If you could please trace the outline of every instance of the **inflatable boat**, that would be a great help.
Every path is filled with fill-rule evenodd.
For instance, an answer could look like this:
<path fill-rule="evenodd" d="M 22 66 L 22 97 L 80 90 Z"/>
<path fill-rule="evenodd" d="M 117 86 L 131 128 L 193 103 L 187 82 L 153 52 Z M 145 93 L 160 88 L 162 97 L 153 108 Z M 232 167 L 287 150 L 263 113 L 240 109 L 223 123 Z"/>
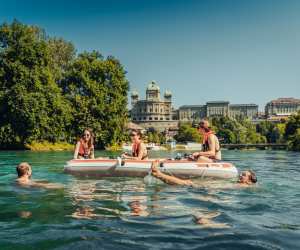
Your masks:
<path fill-rule="evenodd" d="M 156 159 L 142 160 L 123 160 L 119 159 L 77 159 L 68 161 L 64 167 L 64 171 L 71 174 L 86 177 L 92 177 L 96 178 L 101 177 L 144 177 L 150 172 L 152 162 Z M 236 167 L 232 164 L 227 162 L 209 163 L 199 163 L 194 161 L 184 160 L 161 160 L 158 168 L 164 173 L 183 178 L 203 177 L 224 178 L 235 178 L 238 174 Z"/>

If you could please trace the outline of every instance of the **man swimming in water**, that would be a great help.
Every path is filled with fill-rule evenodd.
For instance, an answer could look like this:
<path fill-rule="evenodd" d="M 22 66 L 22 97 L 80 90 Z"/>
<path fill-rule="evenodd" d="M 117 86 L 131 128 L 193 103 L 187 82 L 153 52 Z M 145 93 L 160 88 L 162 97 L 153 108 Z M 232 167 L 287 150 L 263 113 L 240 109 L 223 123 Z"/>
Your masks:
<path fill-rule="evenodd" d="M 33 187 L 38 187 L 50 189 L 56 189 L 63 188 L 63 186 L 59 184 L 55 183 L 49 183 L 34 181 L 31 180 L 32 172 L 31 166 L 26 162 L 21 162 L 16 168 L 17 173 L 18 177 L 16 180 L 17 183 L 22 186 Z"/>
<path fill-rule="evenodd" d="M 187 180 L 181 179 L 177 177 L 168 175 L 163 173 L 158 169 L 159 161 L 154 161 L 151 166 L 152 174 L 155 177 L 168 184 L 173 185 L 193 186 L 197 186 L 190 180 Z M 237 182 L 240 186 L 248 186 L 256 183 L 257 179 L 256 174 L 251 170 L 247 170 L 249 171 L 244 171 L 241 173 Z"/>

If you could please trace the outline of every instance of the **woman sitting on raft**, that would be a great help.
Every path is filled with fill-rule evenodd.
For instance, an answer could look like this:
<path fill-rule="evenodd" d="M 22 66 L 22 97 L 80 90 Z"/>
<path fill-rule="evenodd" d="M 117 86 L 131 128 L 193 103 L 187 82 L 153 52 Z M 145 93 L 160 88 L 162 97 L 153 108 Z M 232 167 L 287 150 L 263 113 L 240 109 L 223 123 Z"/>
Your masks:
<path fill-rule="evenodd" d="M 140 131 L 138 130 L 132 130 L 130 135 L 132 143 L 132 154 L 130 155 L 127 153 L 122 154 L 122 157 L 126 159 L 139 160 L 144 160 L 148 159 L 148 153 L 146 147 L 142 141 L 142 135 Z"/>
<path fill-rule="evenodd" d="M 74 155 L 74 159 L 94 159 L 94 137 L 91 129 L 85 129 L 80 140 L 77 143 L 75 149 Z"/>

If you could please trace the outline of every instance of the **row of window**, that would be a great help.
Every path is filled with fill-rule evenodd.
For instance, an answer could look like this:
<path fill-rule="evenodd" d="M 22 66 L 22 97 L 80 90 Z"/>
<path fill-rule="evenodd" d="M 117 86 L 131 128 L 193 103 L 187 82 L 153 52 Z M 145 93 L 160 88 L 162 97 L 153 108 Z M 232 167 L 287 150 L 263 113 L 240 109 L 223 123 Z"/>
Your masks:
<path fill-rule="evenodd" d="M 154 120 L 158 121 L 159 120 L 163 121 L 165 119 L 163 117 L 157 118 L 159 117 L 149 117 L 148 121 L 149 120 L 150 121 Z M 145 117 L 138 117 L 140 118 L 133 117 L 134 122 L 135 121 L 139 120 L 137 121 L 144 121 L 142 120 L 146 121 L 148 119 Z M 170 118 L 166 118 L 165 120 L 170 120 Z"/>

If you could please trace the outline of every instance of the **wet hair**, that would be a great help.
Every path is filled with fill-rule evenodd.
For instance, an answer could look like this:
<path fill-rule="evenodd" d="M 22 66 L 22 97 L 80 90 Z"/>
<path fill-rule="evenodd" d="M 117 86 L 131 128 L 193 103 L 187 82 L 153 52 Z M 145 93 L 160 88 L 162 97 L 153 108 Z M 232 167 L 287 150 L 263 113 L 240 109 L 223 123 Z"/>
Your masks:
<path fill-rule="evenodd" d="M 138 138 L 142 139 L 142 135 L 141 131 L 136 129 L 132 129 L 130 133 L 130 135 L 134 135 L 132 134 L 135 133 L 140 137 Z"/>
<path fill-rule="evenodd" d="M 251 170 L 248 170 L 248 171 L 250 174 L 250 179 L 252 183 L 256 183 L 257 182 L 257 178 L 255 172 Z"/>
<path fill-rule="evenodd" d="M 20 163 L 16 168 L 16 172 L 17 170 L 18 177 L 21 177 L 28 173 L 28 171 L 29 171 L 31 167 L 30 166 L 27 162 L 24 162 Z"/>
<path fill-rule="evenodd" d="M 90 134 L 90 137 L 88 142 L 87 143 L 89 148 L 91 148 L 94 144 L 94 135 L 92 129 L 88 128 L 84 129 L 84 130 L 81 137 L 83 140 L 84 136 L 84 134 L 87 130 Z"/>

